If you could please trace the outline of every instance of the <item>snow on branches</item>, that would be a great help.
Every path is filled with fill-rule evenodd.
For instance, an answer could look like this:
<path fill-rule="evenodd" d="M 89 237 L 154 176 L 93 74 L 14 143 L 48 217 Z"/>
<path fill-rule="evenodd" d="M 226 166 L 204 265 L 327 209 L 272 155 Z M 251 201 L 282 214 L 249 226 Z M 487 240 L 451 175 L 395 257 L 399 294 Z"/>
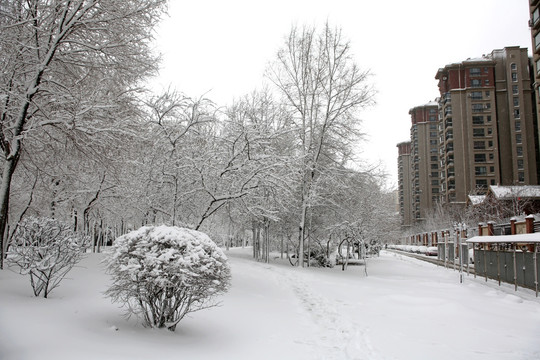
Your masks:
<path fill-rule="evenodd" d="M 29 217 L 23 220 L 17 226 L 10 249 L 8 253 L 7 261 L 10 266 L 18 266 L 20 274 L 29 274 L 32 288 L 36 297 L 42 294 L 45 299 L 54 288 L 55 289 L 66 275 L 82 258 L 89 244 L 88 238 L 79 235 L 72 231 L 68 225 L 54 219 Z"/>
<path fill-rule="evenodd" d="M 109 257 L 105 259 L 106 266 L 113 279 L 113 283 L 106 293 L 114 302 L 120 302 L 126 307 L 128 316 L 134 314 L 141 317 L 145 326 L 175 330 L 176 326 L 188 313 L 218 305 L 215 301 L 215 297 L 226 292 L 230 285 L 230 270 L 225 254 L 206 234 L 193 230 L 178 227 L 160 226 L 146 226 L 122 236 L 116 239 Z"/>

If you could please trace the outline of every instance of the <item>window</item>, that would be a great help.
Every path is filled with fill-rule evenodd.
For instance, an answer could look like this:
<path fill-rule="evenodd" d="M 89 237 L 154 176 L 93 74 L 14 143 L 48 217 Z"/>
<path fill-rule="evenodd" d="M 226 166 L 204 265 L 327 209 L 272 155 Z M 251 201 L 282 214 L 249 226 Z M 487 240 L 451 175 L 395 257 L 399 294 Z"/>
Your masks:
<path fill-rule="evenodd" d="M 487 122 L 490 123 L 491 121 L 491 115 L 488 115 L 487 118 Z"/>
<path fill-rule="evenodd" d="M 432 138 L 436 138 L 437 136 L 437 132 L 431 131 L 430 134 L 431 139 Z"/>
<path fill-rule="evenodd" d="M 524 160 L 522 159 L 518 159 L 517 162 L 517 166 L 518 170 L 524 170 Z"/>
<path fill-rule="evenodd" d="M 494 157 L 493 153 L 490 153 L 489 156 L 489 160 L 492 161 L 493 161 Z"/>
<path fill-rule="evenodd" d="M 516 133 L 516 142 L 517 144 L 521 144 L 522 142 L 522 136 L 519 132 L 517 135 Z"/>
<path fill-rule="evenodd" d="M 476 112 L 476 113 L 479 112 L 483 112 L 484 108 L 484 105 L 482 104 L 472 104 L 472 109 L 473 113 Z"/>
<path fill-rule="evenodd" d="M 473 76 L 479 76 L 481 73 L 481 69 L 479 68 L 470 68 L 470 75 Z"/>
<path fill-rule="evenodd" d="M 523 156 L 523 148 L 521 146 L 517 146 L 516 149 L 517 156 Z"/>
<path fill-rule="evenodd" d="M 535 35 L 534 39 L 535 41 L 535 46 L 537 50 L 540 46 L 540 31 L 539 33 Z"/>
<path fill-rule="evenodd" d="M 431 164 L 431 169 L 434 170 L 438 169 L 438 164 L 434 163 Z"/>
<path fill-rule="evenodd" d="M 484 137 L 485 135 L 484 129 L 482 128 L 476 128 L 474 129 L 473 130 L 473 137 Z"/>
<path fill-rule="evenodd" d="M 516 63 L 511 63 L 511 70 L 515 70 L 513 71 L 517 70 L 517 67 Z"/>
<path fill-rule="evenodd" d="M 487 180 L 485 179 L 478 179 L 477 181 L 476 179 L 476 184 L 477 188 L 486 188 L 487 186 Z"/>
<path fill-rule="evenodd" d="M 488 148 L 492 148 L 493 146 L 493 141 L 488 141 Z"/>
<path fill-rule="evenodd" d="M 437 176 L 438 178 L 439 173 L 435 171 L 436 172 L 431 172 L 431 176 L 436 178 Z"/>
<path fill-rule="evenodd" d="M 439 181 L 435 179 L 436 180 L 432 180 L 431 183 L 432 186 L 437 186 L 439 185 Z"/>
<path fill-rule="evenodd" d="M 430 109 L 429 110 L 429 114 L 436 114 L 437 113 L 437 109 L 432 109 L 434 108 Z"/>
<path fill-rule="evenodd" d="M 481 99 L 483 98 L 482 93 L 481 91 L 473 91 L 471 94 L 471 98 L 474 99 Z"/>
<path fill-rule="evenodd" d="M 438 141 L 436 140 L 430 140 L 430 145 L 437 145 L 438 143 Z"/>
<path fill-rule="evenodd" d="M 515 119 L 519 119 L 520 117 L 520 110 L 518 109 L 514 109 L 514 117 Z"/>
<path fill-rule="evenodd" d="M 487 133 L 488 137 L 490 135 L 492 135 L 492 128 L 490 127 L 491 128 L 487 128 Z"/>
<path fill-rule="evenodd" d="M 483 141 L 474 141 L 473 146 L 475 150 L 480 150 L 485 149 L 485 142 Z"/>
<path fill-rule="evenodd" d="M 471 87 L 481 87 L 482 84 L 480 79 L 472 79 L 471 82 Z"/>
<path fill-rule="evenodd" d="M 513 103 L 514 107 L 519 107 L 519 99 L 518 97 L 514 97 L 513 99 Z"/>
<path fill-rule="evenodd" d="M 434 162 L 438 161 L 438 156 L 431 156 L 430 159 L 432 162 L 436 161 Z"/>
<path fill-rule="evenodd" d="M 515 96 L 515 94 L 519 94 L 518 85 L 512 85 L 512 92 Z"/>
<path fill-rule="evenodd" d="M 475 167 L 475 175 L 478 176 L 483 176 L 487 175 L 487 167 L 483 166 L 479 166 L 481 167 Z"/>
<path fill-rule="evenodd" d="M 490 80 L 489 79 L 485 79 L 484 82 L 485 86 L 489 86 L 490 84 Z"/>
<path fill-rule="evenodd" d="M 523 172 L 518 172 L 518 180 L 519 182 L 523 182 L 525 181 L 524 174 Z"/>
<path fill-rule="evenodd" d="M 518 120 L 516 120 L 515 123 L 515 130 L 517 131 L 521 131 L 521 122 Z"/>
<path fill-rule="evenodd" d="M 485 95 L 488 99 L 490 96 L 490 91 L 485 91 Z"/>
<path fill-rule="evenodd" d="M 517 82 L 518 80 L 518 78 L 517 73 L 513 72 L 511 75 L 512 79 L 512 82 Z"/>
<path fill-rule="evenodd" d="M 537 59 L 536 66 L 537 74 L 540 74 L 540 58 L 538 61 Z"/>
<path fill-rule="evenodd" d="M 429 128 L 431 129 L 429 130 L 437 130 L 437 124 L 430 124 Z"/>
<path fill-rule="evenodd" d="M 485 163 L 486 161 L 486 154 L 475 154 L 474 157 L 474 162 L 477 163 Z"/>
<path fill-rule="evenodd" d="M 434 115 L 430 115 L 428 119 L 431 123 L 432 122 L 436 121 L 436 116 Z"/>
<path fill-rule="evenodd" d="M 490 166 L 490 173 L 494 173 L 495 169 L 494 166 Z"/>
<path fill-rule="evenodd" d="M 474 116 L 473 115 L 472 120 L 474 125 L 483 125 L 484 123 L 484 116 L 478 115 Z"/>

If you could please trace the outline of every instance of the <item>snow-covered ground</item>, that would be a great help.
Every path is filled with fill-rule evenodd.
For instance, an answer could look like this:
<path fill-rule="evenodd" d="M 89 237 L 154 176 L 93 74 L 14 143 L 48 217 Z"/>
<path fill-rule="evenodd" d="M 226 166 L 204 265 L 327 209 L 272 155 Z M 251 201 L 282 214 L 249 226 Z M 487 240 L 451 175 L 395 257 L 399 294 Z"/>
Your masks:
<path fill-rule="evenodd" d="M 339 269 L 298 269 L 277 260 L 270 264 L 257 263 L 250 259 L 250 249 L 234 249 L 227 252 L 232 269 L 232 288 L 223 298 L 222 306 L 196 313 L 181 322 L 176 332 L 143 328 L 134 318 L 127 320 L 122 317 L 122 310 L 102 296 L 110 279 L 99 264 L 102 254 L 90 254 L 47 299 L 33 297 L 28 279 L 10 271 L 0 271 L 0 360 L 121 359 L 336 359 L 397 359 L 401 360 L 438 359 L 510 359 L 540 359 L 540 302 L 530 290 L 521 289 L 516 293 L 511 286 L 499 287 L 494 283 L 470 276 L 460 285 L 457 272 L 392 253 L 382 253 L 381 257 L 368 260 L 368 277 L 361 266 L 350 267 L 344 272 Z"/>

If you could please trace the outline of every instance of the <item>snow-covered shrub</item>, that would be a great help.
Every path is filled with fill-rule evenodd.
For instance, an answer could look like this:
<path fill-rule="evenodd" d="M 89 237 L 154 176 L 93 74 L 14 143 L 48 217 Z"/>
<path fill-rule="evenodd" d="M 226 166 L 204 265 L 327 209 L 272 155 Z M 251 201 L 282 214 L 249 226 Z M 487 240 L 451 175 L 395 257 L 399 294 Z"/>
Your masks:
<path fill-rule="evenodd" d="M 56 288 L 69 271 L 81 260 L 89 244 L 88 238 L 79 235 L 71 230 L 70 226 L 54 219 L 29 217 L 20 222 L 14 234 L 12 243 L 6 261 L 11 266 L 17 266 L 21 274 L 29 274 L 32 288 L 35 296 L 41 296 L 47 298 L 51 291 Z"/>
<path fill-rule="evenodd" d="M 324 248 L 316 248 L 311 250 L 311 261 L 310 265 L 312 266 L 323 267 L 332 267 L 335 265 L 335 261 L 333 262 L 328 256 Z"/>
<path fill-rule="evenodd" d="M 110 255 L 105 260 L 107 268 L 113 279 L 113 283 L 106 293 L 113 301 L 122 303 L 126 307 L 128 316 L 134 314 L 142 317 L 145 326 L 161 328 L 165 327 L 173 331 L 186 314 L 209 307 L 216 306 L 215 297 L 227 291 L 230 285 L 230 269 L 223 251 L 204 233 L 179 227 L 157 226 L 146 226 L 115 239 Z"/>

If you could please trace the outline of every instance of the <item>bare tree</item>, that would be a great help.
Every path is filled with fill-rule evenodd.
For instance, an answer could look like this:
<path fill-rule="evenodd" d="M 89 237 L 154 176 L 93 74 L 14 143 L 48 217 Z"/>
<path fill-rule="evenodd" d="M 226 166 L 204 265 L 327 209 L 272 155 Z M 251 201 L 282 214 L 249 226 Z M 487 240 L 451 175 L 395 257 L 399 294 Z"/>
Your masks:
<path fill-rule="evenodd" d="M 8 263 L 17 267 L 21 274 L 29 274 L 32 288 L 35 296 L 42 295 L 45 299 L 56 288 L 66 275 L 83 257 L 88 244 L 88 239 L 80 236 L 73 232 L 69 225 L 47 218 L 36 218 L 30 217 L 20 223 L 14 235 L 14 243 L 9 252 Z"/>
<path fill-rule="evenodd" d="M 110 120 L 127 115 L 118 109 L 118 104 L 129 102 L 139 81 L 155 70 L 156 62 L 148 46 L 152 30 L 165 8 L 165 0 L 137 0 L 128 2 L 109 0 L 78 0 L 72 1 L 15 0 L 1 2 L 0 9 L 0 100 L 0 146 L 3 157 L 3 167 L 0 197 L 0 248 L 3 262 L 4 234 L 8 218 L 10 189 L 13 176 L 21 158 L 24 141 L 35 131 L 48 127 L 55 127 L 65 133 L 73 133 L 76 128 L 81 136 L 78 143 L 82 146 L 85 138 L 107 131 L 107 126 L 101 121 L 106 118 Z M 91 84 L 112 84 L 116 86 L 87 86 Z"/>
<path fill-rule="evenodd" d="M 356 64 L 348 41 L 344 39 L 340 29 L 332 29 L 327 23 L 319 33 L 313 28 L 305 27 L 301 29 L 293 27 L 284 46 L 278 53 L 276 63 L 268 69 L 268 76 L 280 91 L 291 110 L 296 127 L 301 163 L 302 180 L 300 188 L 301 203 L 299 229 L 298 237 L 299 241 L 300 266 L 304 266 L 304 241 L 306 233 L 307 219 L 314 195 L 313 186 L 320 169 L 322 156 L 331 152 L 336 160 L 343 160 L 350 152 L 350 147 L 360 137 L 358 110 L 373 103 L 373 91 L 368 82 L 369 72 L 360 70 Z"/>

